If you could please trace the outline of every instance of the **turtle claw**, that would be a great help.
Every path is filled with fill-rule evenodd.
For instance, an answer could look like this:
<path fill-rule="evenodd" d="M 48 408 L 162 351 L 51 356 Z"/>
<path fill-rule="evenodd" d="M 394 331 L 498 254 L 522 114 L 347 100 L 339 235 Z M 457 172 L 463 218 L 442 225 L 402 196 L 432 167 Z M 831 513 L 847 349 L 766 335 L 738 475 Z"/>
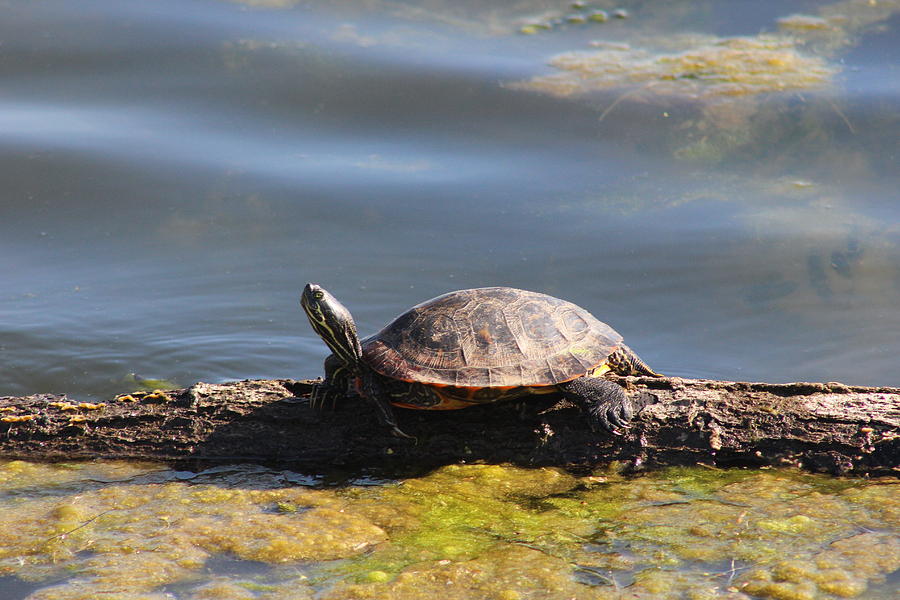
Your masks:
<path fill-rule="evenodd" d="M 604 417 L 603 421 L 605 428 L 615 433 L 617 429 L 623 429 L 627 428 L 633 416 L 633 411 L 631 402 L 626 399 L 625 403 L 619 403 L 606 406 L 605 414 L 601 412 Z"/>
<path fill-rule="evenodd" d="M 406 433 L 402 431 L 395 423 L 391 428 L 392 435 L 399 438 L 410 439 L 417 443 L 417 438 Z"/>
<path fill-rule="evenodd" d="M 324 382 L 321 382 L 314 385 L 309 398 L 310 407 L 317 412 L 325 411 L 326 405 L 329 410 L 334 410 L 336 403 L 336 399 L 340 394 L 335 391 L 334 387 Z"/>
<path fill-rule="evenodd" d="M 316 411 L 319 411 L 321 406 L 320 400 L 320 396 L 321 390 L 323 384 L 319 383 L 313 384 L 312 390 L 309 397 L 309 403 L 311 408 Z"/>
<path fill-rule="evenodd" d="M 599 402 L 588 409 L 589 418 L 592 429 L 596 431 L 598 427 L 615 435 L 622 435 L 629 426 L 633 413 L 631 403 L 622 391 L 624 401 L 614 399 L 601 403 Z"/>
<path fill-rule="evenodd" d="M 582 377 L 559 386 L 567 398 L 578 404 L 587 413 L 591 429 L 595 431 L 599 429 L 609 432 L 615 435 L 621 435 L 628 426 L 633 416 L 633 407 L 622 387 L 610 381 L 588 377 Z"/>
<path fill-rule="evenodd" d="M 388 405 L 383 406 L 378 403 L 382 410 L 386 409 L 386 412 L 380 412 L 379 417 L 383 424 L 390 428 L 391 433 L 394 437 L 413 440 L 417 444 L 417 438 L 402 431 L 397 424 L 392 411 Z"/>

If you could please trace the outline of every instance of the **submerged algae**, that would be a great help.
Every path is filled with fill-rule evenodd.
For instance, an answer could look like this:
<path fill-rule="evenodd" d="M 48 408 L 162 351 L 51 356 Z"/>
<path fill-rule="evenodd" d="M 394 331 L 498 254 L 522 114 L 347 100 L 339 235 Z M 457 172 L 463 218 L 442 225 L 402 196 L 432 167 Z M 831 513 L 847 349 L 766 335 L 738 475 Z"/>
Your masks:
<path fill-rule="evenodd" d="M 729 97 L 779 91 L 818 88 L 828 83 L 836 69 L 820 58 L 799 52 L 792 41 L 774 35 L 724 39 L 707 37 L 679 53 L 656 53 L 651 50 L 627 46 L 588 52 L 571 52 L 554 57 L 549 63 L 561 73 L 537 77 L 528 82 L 512 86 L 562 96 L 584 94 L 592 91 L 641 85 L 661 96 L 672 95 L 695 98 Z"/>
<path fill-rule="evenodd" d="M 613 475 L 599 482 L 586 479 L 572 480 L 551 493 L 537 485 L 530 503 L 527 489 L 518 489 L 508 480 L 524 472 L 531 479 L 535 473 L 509 468 L 469 466 L 440 471 L 417 482 L 412 498 L 399 488 L 389 492 L 395 501 L 413 501 L 422 527 L 392 537 L 391 546 L 342 566 L 343 574 L 357 577 L 357 583 L 341 583 L 327 598 L 410 598 L 443 595 L 450 597 L 530 597 L 535 589 L 514 580 L 538 564 L 544 569 L 570 574 L 553 582 L 545 581 L 544 597 L 614 597 L 618 586 L 633 579 L 628 591 L 632 597 L 662 598 L 743 596 L 743 588 L 757 589 L 762 597 L 773 597 L 760 582 L 768 572 L 769 580 L 779 584 L 785 555 L 810 565 L 843 542 L 852 547 L 861 528 L 892 529 L 882 535 L 896 540 L 900 524 L 881 509 L 899 502 L 873 500 L 870 494 L 883 499 L 882 490 L 897 492 L 900 483 L 888 482 L 883 487 L 856 480 L 811 477 L 795 473 L 672 469 L 657 475 L 624 480 Z M 813 586 L 821 597 L 866 587 L 897 568 L 889 559 L 868 570 L 849 568 L 846 560 L 842 571 L 819 572 L 813 564 L 804 586 Z M 470 541 L 463 554 L 448 553 L 444 545 L 461 537 Z M 498 487 L 475 484 L 488 467 L 497 473 Z M 491 556 L 501 561 L 521 560 L 504 564 L 504 578 L 495 573 Z M 847 499 L 861 494 L 870 498 L 865 510 Z M 592 582 L 600 588 L 571 587 L 571 579 Z M 865 556 L 867 543 L 856 549 L 859 557 Z M 364 576 L 375 571 L 378 578 Z"/>
<path fill-rule="evenodd" d="M 534 77 L 531 81 L 515 83 L 513 87 L 536 90 L 559 96 L 583 95 L 592 91 L 634 87 L 640 85 L 652 87 L 655 95 L 688 98 L 707 98 L 742 96 L 789 90 L 813 90 L 828 85 L 841 68 L 839 64 L 828 60 L 835 53 L 852 45 L 875 24 L 886 21 L 900 10 L 900 0 L 847 0 L 819 6 L 819 15 L 792 14 L 775 20 L 776 31 L 750 36 L 724 38 L 701 34 L 690 35 L 667 30 L 667 22 L 678 23 L 678 19 L 665 17 L 679 14 L 685 7 L 676 5 L 668 9 L 656 6 L 657 15 L 645 15 L 645 28 L 637 28 L 630 33 L 631 44 L 623 40 L 594 42 L 598 50 L 558 54 L 549 61 L 558 73 Z"/>
<path fill-rule="evenodd" d="M 317 489 L 293 486 L 287 473 L 248 468 L 190 477 L 154 466 L 113 463 L 55 466 L 10 462 L 0 464 L 0 574 L 35 583 L 30 600 L 83 599 L 112 595 L 119 598 L 328 598 L 618 598 L 624 585 L 633 598 L 784 598 L 891 597 L 881 582 L 900 566 L 900 482 L 832 478 L 781 471 L 671 469 L 628 479 L 611 471 L 581 478 L 557 469 L 529 469 L 490 465 L 457 465 L 441 468 L 426 476 L 378 486 L 348 486 Z"/>
<path fill-rule="evenodd" d="M 381 512 L 386 505 L 412 518 L 402 523 L 395 521 L 390 543 L 359 563 L 343 566 L 345 572 L 362 574 L 366 579 L 370 570 L 392 572 L 411 564 L 430 561 L 474 559 L 491 550 L 499 543 L 517 543 L 556 547 L 571 543 L 592 533 L 589 523 L 571 519 L 561 513 L 533 507 L 533 503 L 543 498 L 568 491 L 577 485 L 576 478 L 558 469 L 525 470 L 493 465 L 453 465 L 438 470 L 424 478 L 409 480 L 388 489 L 375 491 L 369 506 L 363 505 L 362 510 L 377 522 L 382 520 L 375 511 Z"/>
<path fill-rule="evenodd" d="M 0 574 L 37 582 L 65 578 L 65 582 L 36 592 L 35 598 L 89 598 L 101 593 L 140 595 L 164 586 L 195 579 L 213 555 L 230 555 L 245 561 L 272 563 L 333 560 L 357 554 L 386 539 L 383 530 L 359 516 L 342 512 L 346 502 L 329 492 L 299 487 L 273 488 L 279 478 L 273 475 L 266 489 L 242 489 L 177 481 L 177 473 L 152 467 L 130 469 L 120 463 L 108 463 L 109 471 L 101 481 L 119 480 L 105 485 L 92 478 L 103 470 L 103 463 L 89 463 L 82 473 L 81 486 L 75 486 L 74 469 L 15 462 L 5 463 L 0 470 L 0 481 L 12 485 L 0 487 Z M 273 508 L 282 501 L 304 507 L 302 512 L 286 514 Z M 117 477 L 123 470 L 131 474 L 126 480 Z M 33 478 L 25 488 L 25 474 Z"/>
<path fill-rule="evenodd" d="M 845 68 L 837 54 L 855 45 L 877 24 L 886 22 L 900 11 L 900 1 L 849 0 L 819 6 L 816 15 L 787 15 L 772 22 L 772 31 L 749 36 L 725 37 L 702 33 L 686 34 L 679 18 L 665 19 L 666 14 L 674 16 L 686 7 L 655 8 L 658 15 L 644 14 L 624 36 L 592 42 L 594 48 L 561 53 L 549 59 L 553 72 L 508 84 L 509 88 L 535 91 L 562 98 L 584 98 L 600 111 L 599 120 L 608 122 L 612 111 L 627 113 L 626 121 L 657 121 L 654 138 L 645 142 L 659 146 L 659 130 L 672 157 L 684 161 L 713 165 L 731 159 L 746 163 L 748 158 L 761 158 L 767 166 L 776 162 L 770 154 L 773 148 L 789 149 L 809 163 L 809 156 L 830 145 L 825 142 L 846 131 L 856 135 L 857 129 L 844 112 L 838 95 L 842 81 L 836 76 Z"/>

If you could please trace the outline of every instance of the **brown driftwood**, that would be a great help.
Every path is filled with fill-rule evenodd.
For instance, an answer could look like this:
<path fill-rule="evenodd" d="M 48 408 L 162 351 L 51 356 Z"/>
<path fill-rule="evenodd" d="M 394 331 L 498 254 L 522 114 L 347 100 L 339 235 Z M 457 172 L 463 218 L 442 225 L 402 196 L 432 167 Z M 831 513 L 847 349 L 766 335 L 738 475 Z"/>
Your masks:
<path fill-rule="evenodd" d="M 615 459 L 634 466 L 702 464 L 722 466 L 795 466 L 816 471 L 861 474 L 900 474 L 900 388 L 876 388 L 814 383 L 777 384 L 634 377 L 617 379 L 641 408 L 628 432 L 620 436 L 591 432 L 582 413 L 543 395 L 520 403 L 503 403 L 454 411 L 397 411 L 401 427 L 418 438 L 414 441 L 395 438 L 377 422 L 373 409 L 360 398 L 348 398 L 332 410 L 317 413 L 306 401 L 312 382 L 290 380 L 248 381 L 219 384 L 198 383 L 190 388 L 117 397 L 101 405 L 82 404 L 57 395 L 0 398 L 0 457 L 36 460 L 56 460 L 95 457 L 217 462 L 236 461 L 274 462 L 296 471 L 323 472 L 335 469 L 375 469 L 398 473 L 403 468 L 420 469 L 460 461 L 482 461 L 588 469 Z"/>

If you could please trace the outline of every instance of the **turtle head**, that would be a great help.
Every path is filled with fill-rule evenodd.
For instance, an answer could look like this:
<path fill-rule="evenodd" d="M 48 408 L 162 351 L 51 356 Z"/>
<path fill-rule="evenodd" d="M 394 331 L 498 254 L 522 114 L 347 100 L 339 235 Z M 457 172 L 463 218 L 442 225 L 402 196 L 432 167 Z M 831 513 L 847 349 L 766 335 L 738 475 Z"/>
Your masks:
<path fill-rule="evenodd" d="M 312 327 L 332 351 L 335 356 L 354 371 L 357 369 L 362 356 L 361 348 L 354 321 L 348 309 L 326 290 L 317 284 L 309 283 L 305 287 L 301 296 L 301 305 L 309 320 Z"/>

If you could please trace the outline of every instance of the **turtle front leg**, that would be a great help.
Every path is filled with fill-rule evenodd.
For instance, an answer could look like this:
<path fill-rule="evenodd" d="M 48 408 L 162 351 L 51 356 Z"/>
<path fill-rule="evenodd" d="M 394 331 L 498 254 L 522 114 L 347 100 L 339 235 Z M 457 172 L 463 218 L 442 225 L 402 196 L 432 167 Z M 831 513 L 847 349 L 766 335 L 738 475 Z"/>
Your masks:
<path fill-rule="evenodd" d="M 326 381 L 314 385 L 310 395 L 309 402 L 312 409 L 316 411 L 322 411 L 326 406 L 332 409 L 335 407 L 338 398 L 343 397 L 344 394 L 338 389 L 331 385 Z"/>
<path fill-rule="evenodd" d="M 352 375 L 344 363 L 332 354 L 327 357 L 324 362 L 325 377 L 323 381 L 314 385 L 310 398 L 310 406 L 315 410 L 319 411 L 327 407 L 333 410 L 338 400 L 344 397 L 352 391 L 351 380 Z"/>
<path fill-rule="evenodd" d="M 622 387 L 611 381 L 586 376 L 558 385 L 565 397 L 578 405 L 587 413 L 590 426 L 594 431 L 598 427 L 615 434 L 619 434 L 620 430 L 627 427 L 633 416 L 633 406 Z"/>
<path fill-rule="evenodd" d="M 416 440 L 416 438 L 407 434 L 400 429 L 398 425 L 391 404 L 387 401 L 388 393 L 377 375 L 370 370 L 366 369 L 360 376 L 361 390 L 362 395 L 372 402 L 375 407 L 380 422 L 384 425 L 390 428 L 393 435 L 398 437 Z"/>

